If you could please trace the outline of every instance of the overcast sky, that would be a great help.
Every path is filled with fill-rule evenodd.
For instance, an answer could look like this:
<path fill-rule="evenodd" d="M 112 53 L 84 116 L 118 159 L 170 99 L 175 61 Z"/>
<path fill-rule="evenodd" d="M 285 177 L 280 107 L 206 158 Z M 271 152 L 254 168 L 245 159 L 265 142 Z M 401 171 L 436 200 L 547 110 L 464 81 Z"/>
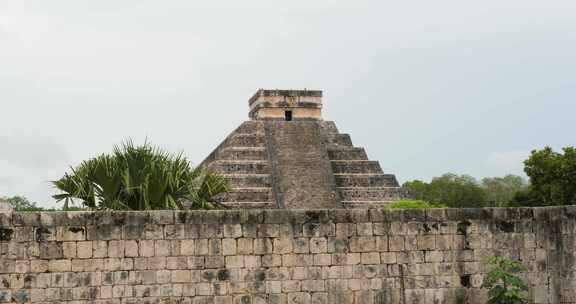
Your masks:
<path fill-rule="evenodd" d="M 248 116 L 248 98 L 259 88 L 304 88 L 324 90 L 324 119 L 336 121 L 341 132 L 350 133 L 356 146 L 365 146 L 371 159 L 379 160 L 385 172 L 395 173 L 401 182 L 411 179 L 428 179 L 446 172 L 465 173 L 480 177 L 522 173 L 522 162 L 531 150 L 548 145 L 558 148 L 576 143 L 576 1 L 545 0 L 423 1 L 143 1 L 45 1 L 1 0 L 0 9 L 0 195 L 24 195 L 44 206 L 55 206 L 49 181 L 58 178 L 72 165 L 106 151 L 129 137 L 140 143 L 145 138 L 173 152 L 183 151 L 196 165 Z"/>

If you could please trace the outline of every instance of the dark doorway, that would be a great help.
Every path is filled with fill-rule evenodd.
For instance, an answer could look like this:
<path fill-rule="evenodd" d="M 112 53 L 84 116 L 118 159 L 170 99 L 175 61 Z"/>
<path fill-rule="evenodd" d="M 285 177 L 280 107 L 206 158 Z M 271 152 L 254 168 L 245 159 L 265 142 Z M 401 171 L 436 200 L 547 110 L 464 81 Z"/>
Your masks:
<path fill-rule="evenodd" d="M 285 111 L 285 120 L 288 121 L 292 121 L 292 111 Z"/>

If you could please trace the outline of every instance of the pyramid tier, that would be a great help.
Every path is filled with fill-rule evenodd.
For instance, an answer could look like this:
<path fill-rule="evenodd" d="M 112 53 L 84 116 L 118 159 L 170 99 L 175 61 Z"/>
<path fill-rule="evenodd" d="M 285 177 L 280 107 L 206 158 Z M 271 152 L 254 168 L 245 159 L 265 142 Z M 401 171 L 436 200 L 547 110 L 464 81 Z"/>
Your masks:
<path fill-rule="evenodd" d="M 330 148 L 339 147 L 352 147 L 352 142 L 350 137 L 348 134 L 332 133 L 328 133 L 325 138 L 325 142 Z"/>
<path fill-rule="evenodd" d="M 382 173 L 382 169 L 377 161 L 363 160 L 337 160 L 335 161 L 331 161 L 332 167 L 334 174 L 350 173 L 354 174 L 367 173 L 371 173 L 375 174 L 378 173 Z"/>
<path fill-rule="evenodd" d="M 252 121 L 247 121 L 243 123 L 233 132 L 236 134 L 263 134 L 263 124 L 262 122 Z"/>
<path fill-rule="evenodd" d="M 258 188 L 271 187 L 271 179 L 269 174 L 223 174 L 224 177 L 228 178 L 233 188 Z"/>
<path fill-rule="evenodd" d="M 221 174 L 269 174 L 269 164 L 267 161 L 253 160 L 246 161 L 234 160 L 217 160 L 207 167 Z"/>
<path fill-rule="evenodd" d="M 266 155 L 266 151 L 264 147 L 228 147 L 223 149 L 217 153 L 217 159 L 224 160 L 265 160 L 267 156 Z"/>
<path fill-rule="evenodd" d="M 336 184 L 339 187 L 398 187 L 398 183 L 395 176 L 392 174 L 381 174 L 377 173 L 375 174 L 370 173 L 368 174 L 335 174 Z"/>
<path fill-rule="evenodd" d="M 231 147 L 265 147 L 265 137 L 261 134 L 236 134 L 226 139 L 226 146 Z"/>
<path fill-rule="evenodd" d="M 331 160 L 368 160 L 365 150 L 363 148 L 353 147 L 342 147 L 338 149 L 328 149 L 328 155 Z"/>
<path fill-rule="evenodd" d="M 217 198 L 218 201 L 223 202 L 271 202 L 271 190 L 268 186 L 264 188 L 235 188 L 230 192 L 222 195 Z"/>

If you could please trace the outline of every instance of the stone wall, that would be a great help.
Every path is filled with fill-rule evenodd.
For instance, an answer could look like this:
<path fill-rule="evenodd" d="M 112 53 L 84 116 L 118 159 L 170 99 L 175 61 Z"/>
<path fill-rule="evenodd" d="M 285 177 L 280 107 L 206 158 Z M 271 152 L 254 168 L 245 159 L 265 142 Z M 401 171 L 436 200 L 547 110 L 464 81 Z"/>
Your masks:
<path fill-rule="evenodd" d="M 144 303 L 255 304 L 259 303 L 298 304 L 348 303 L 353 304 L 416 303 L 485 303 L 486 292 L 479 287 L 486 271 L 484 260 L 496 254 L 522 260 L 529 270 L 523 275 L 530 284 L 530 298 L 539 303 L 576 303 L 575 253 L 576 225 L 576 207 L 560 208 L 510 209 L 450 209 L 420 210 L 341 209 L 335 210 L 271 210 L 116 212 L 88 212 L 0 213 L 0 303 Z"/>

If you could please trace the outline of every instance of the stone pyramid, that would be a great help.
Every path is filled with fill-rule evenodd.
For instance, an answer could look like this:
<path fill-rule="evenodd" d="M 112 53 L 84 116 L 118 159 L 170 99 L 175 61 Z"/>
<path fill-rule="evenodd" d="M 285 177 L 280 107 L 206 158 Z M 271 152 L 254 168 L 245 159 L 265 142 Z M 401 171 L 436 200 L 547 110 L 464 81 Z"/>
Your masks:
<path fill-rule="evenodd" d="M 211 169 L 229 178 L 234 190 L 218 198 L 222 203 L 232 208 L 284 208 L 303 209 L 326 208 L 356 208 L 379 207 L 408 196 L 407 191 L 400 187 L 393 174 L 384 174 L 378 162 L 369 160 L 363 148 L 353 146 L 350 136 L 339 132 L 334 122 L 323 120 L 321 115 L 322 103 L 322 91 L 302 90 L 265 90 L 261 89 L 249 100 L 250 110 L 249 114 L 250 120 L 243 123 L 235 130 L 201 163 L 201 167 Z"/>

